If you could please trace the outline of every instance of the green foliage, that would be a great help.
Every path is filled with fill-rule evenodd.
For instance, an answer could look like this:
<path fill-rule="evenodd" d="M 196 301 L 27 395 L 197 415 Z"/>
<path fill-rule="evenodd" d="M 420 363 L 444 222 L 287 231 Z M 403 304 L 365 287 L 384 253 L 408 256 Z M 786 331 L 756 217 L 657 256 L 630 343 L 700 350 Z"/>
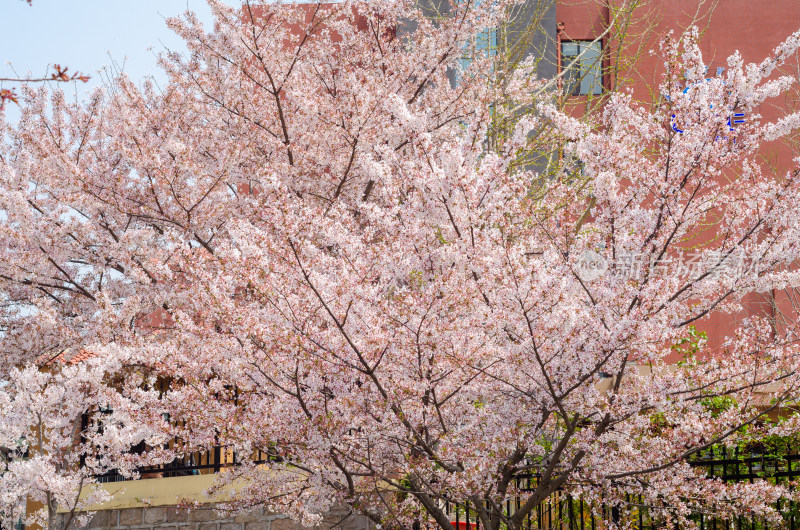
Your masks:
<path fill-rule="evenodd" d="M 714 397 L 709 397 L 702 400 L 700 402 L 706 410 L 711 411 L 712 417 L 716 418 L 722 413 L 735 407 L 738 403 L 735 399 L 729 396 L 712 396 Z"/>
<path fill-rule="evenodd" d="M 700 351 L 707 340 L 707 336 L 706 332 L 697 330 L 696 326 L 688 326 L 687 331 L 687 336 L 678 340 L 672 347 L 673 351 L 683 354 L 683 359 L 678 362 L 678 366 L 683 366 L 689 364 L 697 363 L 696 356 Z"/>
<path fill-rule="evenodd" d="M 663 412 L 657 412 L 652 414 L 650 418 L 650 430 L 651 434 L 658 435 L 662 434 L 666 430 L 672 427 L 666 416 Z"/>

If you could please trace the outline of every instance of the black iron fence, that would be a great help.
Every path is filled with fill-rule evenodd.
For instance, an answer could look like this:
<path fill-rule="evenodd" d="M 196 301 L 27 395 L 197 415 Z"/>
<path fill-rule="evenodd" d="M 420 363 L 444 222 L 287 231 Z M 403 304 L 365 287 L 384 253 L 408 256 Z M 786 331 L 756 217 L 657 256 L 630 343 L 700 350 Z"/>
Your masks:
<path fill-rule="evenodd" d="M 205 448 L 188 448 L 180 437 L 176 437 L 160 447 L 150 447 L 142 442 L 130 448 L 128 455 L 144 455 L 154 450 L 161 449 L 168 454 L 173 453 L 178 455 L 169 462 L 161 464 L 149 464 L 138 466 L 135 471 L 141 479 L 186 476 L 218 473 L 222 468 L 232 466 L 244 461 L 259 463 L 278 460 L 280 456 L 274 451 L 253 450 L 250 454 L 243 455 L 224 445 L 215 444 Z M 83 414 L 81 418 L 81 433 L 86 432 L 90 426 L 102 431 L 103 427 L 103 415 L 111 411 L 102 409 L 92 414 Z M 95 477 L 102 483 L 126 481 L 131 478 L 117 470 L 112 470 Z M 172 425 L 179 428 L 186 427 L 185 422 L 170 420 Z M 81 457 L 81 466 L 85 465 L 85 457 Z M 86 440 L 82 435 L 81 442 L 85 444 Z"/>
<path fill-rule="evenodd" d="M 248 455 L 242 455 L 227 447 L 216 445 L 207 449 L 188 452 L 180 452 L 180 456 L 167 463 L 141 466 L 136 469 L 141 479 L 173 477 L 218 473 L 222 468 L 233 466 L 244 460 L 251 462 L 260 463 L 279 460 L 279 456 L 275 453 L 257 450 Z M 130 479 L 116 470 L 113 470 L 97 477 L 98 481 L 103 483 L 124 481 Z M 144 453 L 147 449 L 144 444 L 140 444 L 132 449 L 132 453 Z M 164 449 L 173 450 L 180 442 L 176 439 L 165 446 Z"/>
<path fill-rule="evenodd" d="M 538 506 L 523 519 L 522 528 L 526 530 L 598 530 L 608 527 L 610 523 L 645 530 L 663 529 L 669 526 L 664 519 L 654 515 L 658 511 L 651 509 L 640 495 L 626 495 L 623 501 L 607 505 L 592 504 L 564 493 L 556 493 Z M 715 447 L 698 454 L 689 462 L 693 466 L 705 469 L 708 475 L 717 477 L 726 482 L 743 482 L 767 481 L 777 484 L 786 484 L 800 477 L 800 447 L 784 446 L 779 451 L 769 450 L 756 443 L 746 448 Z M 218 473 L 223 467 L 233 466 L 245 459 L 259 463 L 278 460 L 280 456 L 273 452 L 256 451 L 249 455 L 238 454 L 229 448 L 217 445 L 204 450 L 186 452 L 167 464 L 143 466 L 137 470 L 141 478 L 156 478 Z M 776 526 L 765 520 L 743 514 L 733 518 L 707 513 L 697 513 L 691 517 L 700 530 L 770 530 Z M 444 502 L 443 507 L 450 518 L 455 530 L 481 530 L 481 523 L 474 506 L 469 503 Z M 536 476 L 518 476 L 516 486 L 523 495 L 507 499 L 503 511 L 510 516 L 517 512 L 525 501 L 524 492 L 532 490 L 536 483 Z M 793 530 L 800 530 L 800 504 L 783 499 L 775 507 L 783 518 L 783 527 Z M 100 482 L 112 482 L 126 480 L 119 472 L 113 471 L 98 477 Z M 163 449 L 177 449 L 180 442 L 176 439 Z M 133 452 L 144 452 L 147 448 L 141 443 Z"/>
<path fill-rule="evenodd" d="M 625 495 L 623 501 L 613 505 L 596 505 L 564 493 L 557 493 L 538 506 L 523 519 L 522 528 L 528 530 L 596 530 L 616 525 L 643 530 L 672 529 L 663 517 L 654 516 L 652 507 L 647 505 L 642 495 Z M 762 444 L 752 444 L 747 447 L 732 447 L 718 446 L 699 453 L 691 459 L 690 465 L 704 469 L 709 476 L 717 477 L 726 483 L 766 481 L 771 483 L 788 485 L 791 481 L 800 478 L 800 455 L 796 447 L 786 444 L 778 450 L 770 449 Z M 771 530 L 777 526 L 773 523 L 762 518 L 744 514 L 729 518 L 711 513 L 696 513 L 690 517 L 700 530 Z M 476 509 L 469 503 L 445 503 L 445 510 L 453 522 L 454 530 L 480 530 L 482 525 Z M 781 527 L 793 530 L 800 530 L 800 504 L 790 500 L 780 500 L 775 507 L 783 520 Z M 511 516 L 520 509 L 525 499 L 521 496 L 507 500 L 503 509 L 505 515 Z M 532 490 L 535 485 L 535 476 L 518 478 L 517 488 L 523 492 Z"/>
<path fill-rule="evenodd" d="M 651 508 L 643 502 L 642 495 L 626 495 L 623 503 L 617 506 L 597 506 L 565 494 L 556 494 L 542 503 L 522 520 L 521 527 L 526 530 L 599 530 L 618 525 L 642 530 L 677 529 L 676 525 L 667 523 L 665 519 L 651 516 Z M 771 530 L 777 526 L 765 519 L 744 515 L 729 518 L 699 513 L 690 517 L 700 530 Z M 451 520 L 455 530 L 479 530 L 483 526 L 474 507 L 469 503 L 462 504 L 446 503 L 445 511 Z M 797 503 L 782 500 L 777 507 L 783 518 L 782 527 L 794 530 L 800 528 L 800 510 Z M 505 506 L 505 515 L 513 515 L 520 506 L 519 500 L 508 501 L 511 506 Z"/>
<path fill-rule="evenodd" d="M 677 525 L 667 523 L 665 519 L 651 516 L 649 507 L 642 502 L 642 497 L 637 495 L 626 495 L 624 503 L 620 506 L 601 506 L 597 510 L 594 505 L 568 495 L 557 494 L 541 504 L 523 519 L 521 527 L 526 530 L 599 530 L 618 525 L 627 528 L 634 528 L 642 530 L 654 530 L 658 529 L 677 530 Z M 786 501 L 780 501 L 778 508 L 783 518 L 783 524 L 777 525 L 764 519 L 745 515 L 725 518 L 709 514 L 696 514 L 690 517 L 700 530 L 771 530 L 778 527 L 788 528 L 793 530 L 799 528 L 800 514 L 797 503 Z M 480 530 L 482 525 L 476 511 L 470 503 L 462 504 L 447 503 L 446 512 L 451 520 L 455 530 Z M 514 511 L 513 507 L 505 515 L 513 515 Z M 421 529 L 427 525 L 420 525 Z"/>
<path fill-rule="evenodd" d="M 752 444 L 746 448 L 740 447 L 728 448 L 724 446 L 715 447 L 702 452 L 690 461 L 691 465 L 706 469 L 710 475 L 718 477 L 727 482 L 735 482 L 748 481 L 752 483 L 757 480 L 767 480 L 773 483 L 779 483 L 788 484 L 792 479 L 800 477 L 800 456 L 797 452 L 799 448 L 787 443 L 776 449 L 772 449 L 764 444 Z"/>

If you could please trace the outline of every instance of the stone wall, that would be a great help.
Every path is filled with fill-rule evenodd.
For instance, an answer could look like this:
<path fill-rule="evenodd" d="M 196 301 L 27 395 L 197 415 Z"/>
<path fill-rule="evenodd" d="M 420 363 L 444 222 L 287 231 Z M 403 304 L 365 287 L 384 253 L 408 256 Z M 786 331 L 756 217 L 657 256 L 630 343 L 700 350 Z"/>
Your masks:
<path fill-rule="evenodd" d="M 191 510 L 165 506 L 159 507 L 118 509 L 98 511 L 85 528 L 90 529 L 161 530 L 302 530 L 302 526 L 284 515 L 268 513 L 261 509 L 237 515 L 216 511 L 213 504 L 197 506 Z M 371 525 L 366 517 L 334 512 L 325 517 L 321 526 L 316 527 L 325 530 L 331 529 L 342 530 L 371 530 Z"/>

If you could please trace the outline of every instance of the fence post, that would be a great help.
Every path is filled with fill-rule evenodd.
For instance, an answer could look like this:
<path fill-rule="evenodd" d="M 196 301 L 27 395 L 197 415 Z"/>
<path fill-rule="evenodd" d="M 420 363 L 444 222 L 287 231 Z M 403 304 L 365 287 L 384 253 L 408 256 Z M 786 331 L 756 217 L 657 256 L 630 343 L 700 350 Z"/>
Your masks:
<path fill-rule="evenodd" d="M 219 473 L 221 469 L 221 447 L 218 445 L 216 445 L 213 452 L 214 456 L 214 460 L 213 469 L 215 473 Z"/>

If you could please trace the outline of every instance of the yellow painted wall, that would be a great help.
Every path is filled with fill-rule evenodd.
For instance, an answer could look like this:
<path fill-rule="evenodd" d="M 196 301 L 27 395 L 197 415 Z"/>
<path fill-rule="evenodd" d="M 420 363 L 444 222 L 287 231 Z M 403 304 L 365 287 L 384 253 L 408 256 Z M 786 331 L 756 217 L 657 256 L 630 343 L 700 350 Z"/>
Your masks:
<path fill-rule="evenodd" d="M 222 502 L 231 500 L 235 487 L 228 487 L 218 494 L 211 497 L 206 496 L 204 492 L 210 488 L 216 475 L 208 474 L 204 475 L 177 477 L 145 479 L 101 484 L 88 487 L 80 494 L 82 499 L 97 487 L 105 490 L 113 497 L 110 501 L 88 507 L 89 511 L 155 506 L 176 505 L 182 501 L 189 500 L 201 503 Z"/>

